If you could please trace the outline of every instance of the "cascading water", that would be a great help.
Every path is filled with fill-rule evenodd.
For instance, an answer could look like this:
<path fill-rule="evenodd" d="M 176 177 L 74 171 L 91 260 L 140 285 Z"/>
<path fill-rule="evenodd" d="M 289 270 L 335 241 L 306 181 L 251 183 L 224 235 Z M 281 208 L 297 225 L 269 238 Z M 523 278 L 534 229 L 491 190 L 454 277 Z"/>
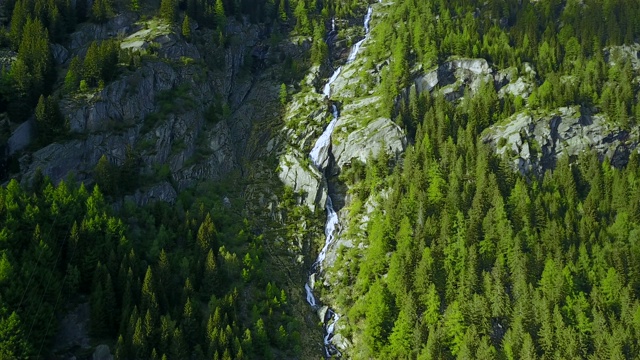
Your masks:
<path fill-rule="evenodd" d="M 312 285 L 315 274 L 321 271 L 323 262 L 329 247 L 332 243 L 334 239 L 334 233 L 339 222 L 338 216 L 333 207 L 333 203 L 331 197 L 327 196 L 325 208 L 327 212 L 327 220 L 325 226 L 325 243 L 310 271 L 309 281 L 305 284 L 306 298 L 311 307 L 316 310 L 320 307 L 313 293 Z M 331 141 L 331 136 L 339 118 L 339 113 L 335 104 L 331 104 L 333 119 L 316 142 L 310 153 L 310 157 L 314 164 L 323 172 L 323 165 L 326 158 L 322 158 L 323 149 L 328 149 Z M 325 335 L 324 338 L 324 354 L 328 358 L 334 355 L 341 356 L 340 352 L 331 342 L 339 315 L 329 308 L 324 316 L 323 322 Z M 370 29 L 369 26 L 373 10 L 369 5 L 364 20 L 365 37 L 354 45 L 347 59 L 347 64 L 352 63 L 356 58 L 360 48 L 364 41 L 368 38 Z M 331 94 L 331 85 L 341 73 L 342 67 L 338 67 L 334 72 L 323 89 L 323 93 L 326 98 L 329 98 Z M 332 19 L 332 31 L 335 31 L 335 19 Z"/>
<path fill-rule="evenodd" d="M 323 95 L 326 97 L 330 97 L 331 91 L 331 85 L 337 78 L 340 75 L 342 67 L 338 67 L 334 72 L 329 80 L 325 85 L 323 89 Z"/>
<path fill-rule="evenodd" d="M 365 36 L 364 38 L 357 42 L 353 48 L 352 49 L 347 59 L 347 63 L 349 63 L 353 62 L 356 58 L 358 53 L 361 46 L 368 37 L 369 33 L 369 24 L 371 17 L 372 13 L 372 9 L 370 6 L 367 11 L 367 13 L 364 20 Z"/>

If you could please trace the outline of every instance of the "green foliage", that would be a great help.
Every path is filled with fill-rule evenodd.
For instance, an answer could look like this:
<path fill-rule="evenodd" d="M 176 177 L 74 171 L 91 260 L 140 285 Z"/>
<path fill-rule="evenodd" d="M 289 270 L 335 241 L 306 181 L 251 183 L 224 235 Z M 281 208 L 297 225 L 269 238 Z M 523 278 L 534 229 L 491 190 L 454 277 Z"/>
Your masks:
<path fill-rule="evenodd" d="M 64 90 L 70 93 L 77 90 L 80 84 L 82 72 L 82 64 L 79 58 L 76 55 L 71 61 L 65 77 L 64 84 Z"/>
<path fill-rule="evenodd" d="M 41 143 L 46 144 L 65 133 L 65 128 L 64 119 L 59 109 L 57 100 L 49 96 L 45 98 L 45 97 L 41 95 L 35 110 L 35 116 L 38 129 L 38 133 Z"/>
<path fill-rule="evenodd" d="M 278 19 L 282 22 L 286 22 L 288 19 L 288 5 L 287 0 L 280 0 L 278 6 Z"/>
<path fill-rule="evenodd" d="M 170 23 L 175 23 L 177 16 L 178 5 L 176 0 L 161 0 L 160 7 L 160 17 L 169 22 Z"/>
<path fill-rule="evenodd" d="M 182 25 L 181 30 L 182 34 L 187 40 L 191 40 L 191 27 L 190 20 L 188 15 L 185 15 Z"/>
<path fill-rule="evenodd" d="M 248 235 L 249 223 L 236 218 L 223 207 L 221 194 L 198 189 L 203 197 L 186 199 L 175 206 L 160 202 L 142 209 L 128 202 L 115 214 L 96 186 L 90 194 L 85 188 L 62 182 L 55 188 L 46 178 L 37 191 L 24 190 L 14 180 L 0 190 L 0 225 L 0 357 L 10 359 L 34 358 L 37 352 L 48 353 L 64 301 L 74 307 L 76 299 L 86 297 L 91 302 L 91 331 L 94 336 L 113 340 L 115 356 L 121 358 L 187 357 L 194 350 L 206 354 L 220 353 L 229 358 L 255 358 L 267 353 L 290 359 L 299 341 L 294 335 L 298 330 L 289 305 L 287 293 L 271 279 L 270 284 L 259 275 L 265 266 L 259 258 L 265 256 L 261 247 L 262 239 Z M 247 254 L 254 276 L 247 280 L 242 277 L 236 254 Z M 251 334 L 257 322 L 257 341 L 251 341 Z M 166 250 L 155 252 L 155 244 L 161 244 Z M 246 318 L 255 309 L 256 320 Z M 5 281 L 8 276 L 22 281 Z M 243 297 L 237 291 L 241 285 Z M 201 246 L 210 249 L 203 253 Z"/>
<path fill-rule="evenodd" d="M 214 10 L 215 18 L 215 22 L 217 26 L 220 31 L 223 31 L 226 24 L 226 15 L 224 5 L 222 0 L 216 0 Z"/>
<path fill-rule="evenodd" d="M 638 168 L 635 154 L 626 169 L 615 169 L 607 162 L 600 164 L 595 154 L 584 155 L 571 167 L 567 158 L 559 159 L 555 170 L 540 178 L 511 177 L 509 169 L 502 169 L 498 158 L 488 152 L 478 134 L 493 121 L 495 95 L 491 88 L 483 88 L 470 105 L 454 107 L 439 98 L 412 99 L 420 105 L 400 115 L 428 114 L 417 128 L 415 144 L 408 149 L 403 163 L 389 176 L 384 166 L 389 160 L 369 161 L 353 193 L 360 194 L 360 184 L 375 188 L 363 194 L 364 198 L 380 192 L 375 187 L 387 186 L 389 194 L 369 216 L 364 255 L 336 263 L 346 277 L 332 293 L 341 293 L 342 306 L 351 307 L 350 322 L 364 324 L 353 353 L 384 354 L 390 358 L 400 358 L 410 352 L 446 358 L 533 358 L 557 356 L 571 358 L 617 353 L 620 358 L 629 358 L 618 346 L 628 349 L 628 355 L 639 350 L 635 341 L 637 331 L 624 307 L 637 302 L 637 282 L 630 272 L 632 267 L 620 266 L 622 259 L 636 259 L 633 235 L 640 231 L 640 218 L 625 215 L 634 200 L 624 196 L 623 183 L 630 189 L 637 188 Z M 622 345 L 612 345 L 606 341 L 616 332 Z M 472 174 L 466 185 L 460 182 L 466 172 Z M 344 177 L 349 179 L 362 172 L 354 169 Z"/>
<path fill-rule="evenodd" d="M 313 41 L 311 51 L 311 60 L 314 65 L 320 65 L 327 61 L 329 55 L 329 51 L 328 46 L 324 40 L 325 36 L 325 32 L 323 24 L 319 22 L 315 22 L 314 24 Z"/>
<path fill-rule="evenodd" d="M 286 85 L 283 82 L 280 87 L 279 96 L 280 103 L 282 106 L 286 106 L 288 99 L 288 94 Z"/>
<path fill-rule="evenodd" d="M 93 87 L 106 83 L 114 79 L 117 74 L 117 70 L 119 46 L 116 40 L 106 40 L 101 42 L 92 42 L 86 53 L 82 67 L 83 80 L 86 81 L 87 85 Z M 74 71 L 78 71 L 76 68 Z"/>
<path fill-rule="evenodd" d="M 114 15 L 114 11 L 113 7 L 112 0 L 94 0 L 91 11 L 91 16 L 93 21 L 100 23 L 104 22 Z"/>
<path fill-rule="evenodd" d="M 484 129 L 522 109 L 549 109 L 578 104 L 592 110 L 595 104 L 617 125 L 628 128 L 634 123 L 638 100 L 631 95 L 639 89 L 632 83 L 638 72 L 613 48 L 607 65 L 601 43 L 622 45 L 622 32 L 635 39 L 640 32 L 637 22 L 628 20 L 639 12 L 629 1 L 588 1 L 579 6 L 573 2 L 499 3 L 425 1 L 395 3 L 374 27 L 367 48 L 373 63 L 381 64 L 379 92 L 383 103 L 383 116 L 393 116 L 415 142 L 407 148 L 403 161 L 389 174 L 389 161 L 368 161 L 366 166 L 354 164 L 340 175 L 350 188 L 349 229 L 342 234 L 359 241 L 364 250 L 342 251 L 331 272 L 341 274 L 341 280 L 330 290 L 341 309 L 349 309 L 349 323 L 363 328 L 354 333 L 352 354 L 364 358 L 514 359 L 565 358 L 633 358 L 638 351 L 638 326 L 632 325 L 638 298 L 635 236 L 640 230 L 638 210 L 628 192 L 638 187 L 638 160 L 634 154 L 626 168 L 612 168 L 607 160 L 601 165 L 595 152 L 587 151 L 577 159 L 561 157 L 553 170 L 540 177 L 513 175 L 509 167 L 481 142 Z M 409 70 L 421 65 L 426 70 L 451 57 L 485 57 L 493 67 L 520 69 L 521 76 L 535 81 L 535 89 L 528 99 L 499 94 L 493 81 L 483 82 L 456 103 L 450 103 L 438 92 L 417 94 L 410 86 Z M 635 24 L 615 31 L 588 19 L 601 10 L 612 15 L 606 22 Z M 523 63 L 528 61 L 538 73 L 525 75 Z M 533 155 L 543 151 L 538 143 L 529 143 Z M 368 219 L 364 232 L 360 219 Z M 505 19 L 499 27 L 493 19 Z M 365 212 L 365 204 L 377 204 Z"/>
<path fill-rule="evenodd" d="M 294 11 L 294 15 L 296 19 L 296 24 L 295 28 L 297 32 L 301 35 L 311 35 L 311 23 L 310 23 L 308 11 L 306 7 L 306 0 L 299 0 Z"/>
<path fill-rule="evenodd" d="M 21 322 L 19 317 L 15 311 L 8 314 L 6 308 L 0 308 L 0 357 L 8 359 L 26 359 L 29 353 L 33 353 L 29 343 L 26 339 L 24 330 L 23 329 L 24 325 Z"/>
<path fill-rule="evenodd" d="M 139 12 L 140 10 L 140 4 L 139 0 L 131 0 L 130 4 L 129 5 L 130 10 L 134 12 Z"/>

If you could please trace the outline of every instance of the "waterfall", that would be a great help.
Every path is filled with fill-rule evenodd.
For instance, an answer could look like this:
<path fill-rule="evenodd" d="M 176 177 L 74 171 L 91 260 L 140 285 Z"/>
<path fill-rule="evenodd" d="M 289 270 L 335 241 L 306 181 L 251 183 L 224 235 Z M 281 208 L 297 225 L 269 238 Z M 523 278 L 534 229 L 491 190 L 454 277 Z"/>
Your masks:
<path fill-rule="evenodd" d="M 342 67 L 338 67 L 334 72 L 327 83 L 324 87 L 323 89 L 323 93 L 325 97 L 330 97 L 331 85 L 337 78 L 340 75 Z"/>
<path fill-rule="evenodd" d="M 352 63 L 356 58 L 358 53 L 361 46 L 367 38 L 368 38 L 370 29 L 369 27 L 369 23 L 371 18 L 372 13 L 372 9 L 369 5 L 367 12 L 364 19 L 365 37 L 356 43 L 354 47 L 352 49 L 347 59 L 347 63 Z"/>
<path fill-rule="evenodd" d="M 322 265 L 328 250 L 334 239 L 334 234 L 339 223 L 338 215 L 333 207 L 333 203 L 331 197 L 327 196 L 325 208 L 327 213 L 327 220 L 325 226 L 325 243 L 312 267 L 310 272 L 309 281 L 305 284 L 306 300 L 315 311 L 320 307 L 313 293 L 312 285 L 312 277 L 322 270 Z M 319 168 L 322 173 L 324 160 L 321 157 L 322 150 L 328 148 L 331 143 L 331 136 L 339 118 L 339 112 L 335 104 L 332 104 L 332 112 L 333 118 L 316 142 L 309 155 L 315 166 Z M 323 320 L 325 334 L 323 339 L 325 356 L 328 358 L 335 355 L 341 356 L 340 352 L 331 342 L 339 315 L 329 308 Z M 368 38 L 370 29 L 369 26 L 373 10 L 369 5 L 364 20 L 365 37 L 356 43 L 352 49 L 347 59 L 347 65 L 356 59 L 360 48 L 364 41 Z M 330 98 L 331 94 L 331 84 L 337 79 L 341 72 L 342 67 L 338 67 L 331 76 L 323 89 L 324 98 Z M 335 19 L 332 19 L 332 31 L 335 31 Z"/>

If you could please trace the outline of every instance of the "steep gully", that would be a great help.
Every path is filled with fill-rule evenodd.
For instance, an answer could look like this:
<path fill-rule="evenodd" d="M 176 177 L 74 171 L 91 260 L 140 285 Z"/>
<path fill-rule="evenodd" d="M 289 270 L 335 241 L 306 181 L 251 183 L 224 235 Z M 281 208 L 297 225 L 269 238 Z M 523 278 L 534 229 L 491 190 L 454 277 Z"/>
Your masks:
<path fill-rule="evenodd" d="M 334 239 L 334 233 L 339 222 L 338 215 L 334 209 L 331 197 L 327 196 L 325 207 L 327 214 L 327 220 L 325 226 L 325 243 L 310 271 L 309 281 L 305 285 L 306 297 L 307 301 L 314 310 L 318 310 L 321 306 L 315 297 L 312 288 L 316 274 L 322 270 L 322 264 L 324 260 L 328 249 Z M 320 137 L 319 137 L 310 153 L 310 158 L 324 176 L 324 172 L 322 154 L 323 149 L 330 149 L 331 136 L 339 118 L 339 112 L 335 104 L 331 105 L 333 118 Z M 324 355 L 328 358 L 332 356 L 341 356 L 340 352 L 335 345 L 331 341 L 334 334 L 335 326 L 340 316 L 330 309 L 327 309 L 323 319 L 324 333 Z M 353 47 L 347 59 L 347 64 L 353 62 L 356 58 L 360 48 L 363 43 L 369 36 L 369 24 L 372 14 L 373 9 L 369 5 L 364 20 L 365 37 L 356 43 Z M 342 67 L 338 67 L 334 72 L 326 84 L 323 89 L 323 93 L 326 98 L 330 98 L 331 94 L 331 85 L 341 73 Z M 335 21 L 332 19 L 332 31 L 335 31 Z"/>

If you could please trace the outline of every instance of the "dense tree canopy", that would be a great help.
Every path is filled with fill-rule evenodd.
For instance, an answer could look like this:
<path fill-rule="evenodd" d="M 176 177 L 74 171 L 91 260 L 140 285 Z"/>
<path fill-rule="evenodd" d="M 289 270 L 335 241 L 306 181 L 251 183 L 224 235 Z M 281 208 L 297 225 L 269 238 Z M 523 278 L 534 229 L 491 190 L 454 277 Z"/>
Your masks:
<path fill-rule="evenodd" d="M 119 213 L 115 214 L 96 185 L 92 191 L 65 181 L 54 187 L 47 179 L 39 178 L 28 191 L 13 180 L 0 191 L 0 355 L 4 358 L 49 358 L 49 347 L 57 328 L 57 314 L 75 305 L 79 297 L 87 296 L 91 306 L 91 332 L 94 337 L 118 339 L 114 353 L 118 359 L 183 358 L 278 358 L 298 352 L 299 337 L 297 321 L 291 315 L 286 293 L 263 273 L 261 238 L 248 235 L 242 221 L 222 212 L 221 201 L 213 208 L 200 201 L 178 211 L 167 204 L 158 204 L 143 210 L 130 203 Z"/>

